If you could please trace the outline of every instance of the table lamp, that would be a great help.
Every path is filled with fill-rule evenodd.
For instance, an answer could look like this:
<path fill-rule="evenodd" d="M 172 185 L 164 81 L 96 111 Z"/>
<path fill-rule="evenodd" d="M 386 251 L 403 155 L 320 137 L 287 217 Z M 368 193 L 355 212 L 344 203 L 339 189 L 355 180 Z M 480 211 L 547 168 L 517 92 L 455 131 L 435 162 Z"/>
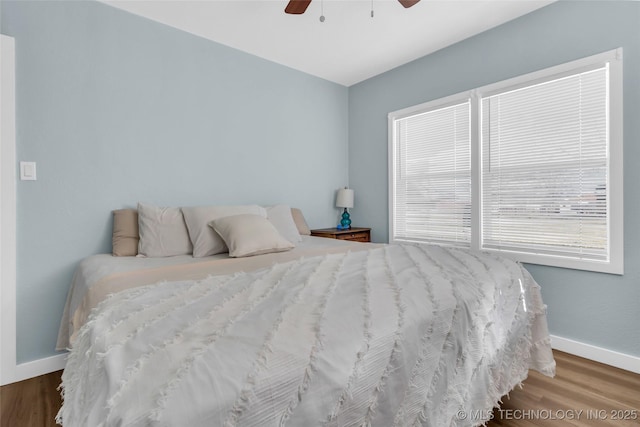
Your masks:
<path fill-rule="evenodd" d="M 346 188 L 338 189 L 336 200 L 336 207 L 345 208 L 340 223 L 337 227 L 339 229 L 351 229 L 351 222 L 350 215 L 347 208 L 353 208 L 354 204 L 354 190 Z"/>

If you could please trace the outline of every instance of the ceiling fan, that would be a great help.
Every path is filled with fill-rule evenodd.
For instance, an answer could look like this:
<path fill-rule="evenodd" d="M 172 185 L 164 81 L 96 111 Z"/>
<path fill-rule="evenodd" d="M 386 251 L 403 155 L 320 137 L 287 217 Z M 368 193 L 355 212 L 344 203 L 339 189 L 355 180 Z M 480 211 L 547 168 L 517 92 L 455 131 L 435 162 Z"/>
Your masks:
<path fill-rule="evenodd" d="M 288 4 L 285 9 L 285 13 L 290 14 L 303 14 L 306 10 L 311 2 L 311 0 L 290 0 Z M 421 0 L 398 0 L 403 7 L 408 8 L 414 5 Z"/>

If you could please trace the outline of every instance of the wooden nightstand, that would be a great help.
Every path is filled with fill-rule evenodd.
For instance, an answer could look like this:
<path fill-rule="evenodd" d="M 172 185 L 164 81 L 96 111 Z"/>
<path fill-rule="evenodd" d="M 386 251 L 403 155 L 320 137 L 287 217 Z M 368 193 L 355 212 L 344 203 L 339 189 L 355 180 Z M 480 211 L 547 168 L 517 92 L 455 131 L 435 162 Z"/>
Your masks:
<path fill-rule="evenodd" d="M 341 230 L 336 228 L 332 228 L 320 229 L 311 230 L 311 236 L 323 237 L 328 238 L 361 242 L 370 242 L 370 233 L 371 229 L 369 228 L 352 227 L 351 229 Z"/>

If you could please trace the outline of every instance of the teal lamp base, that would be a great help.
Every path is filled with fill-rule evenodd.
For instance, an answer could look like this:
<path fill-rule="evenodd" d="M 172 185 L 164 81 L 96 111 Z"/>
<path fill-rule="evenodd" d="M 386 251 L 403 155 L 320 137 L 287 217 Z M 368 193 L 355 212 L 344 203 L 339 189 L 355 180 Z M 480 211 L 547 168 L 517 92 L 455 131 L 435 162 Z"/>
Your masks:
<path fill-rule="evenodd" d="M 351 227 L 351 222 L 350 215 L 347 210 L 347 208 L 344 208 L 344 212 L 343 212 L 341 221 L 337 228 L 340 229 L 350 229 Z"/>

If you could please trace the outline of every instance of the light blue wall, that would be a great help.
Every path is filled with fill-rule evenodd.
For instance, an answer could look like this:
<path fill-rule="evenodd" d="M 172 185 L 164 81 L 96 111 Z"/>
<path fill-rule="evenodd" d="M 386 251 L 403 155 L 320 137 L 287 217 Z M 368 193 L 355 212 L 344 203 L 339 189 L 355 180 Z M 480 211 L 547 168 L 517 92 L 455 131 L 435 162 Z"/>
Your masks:
<path fill-rule="evenodd" d="M 396 110 L 551 66 L 619 47 L 624 48 L 624 90 L 625 276 L 618 276 L 538 266 L 527 266 L 542 287 L 552 334 L 640 357 L 640 194 L 637 189 L 640 178 L 640 47 L 640 2 L 622 1 L 560 1 L 518 19 L 349 88 L 349 180 L 359 198 L 352 214 L 359 224 L 373 227 L 373 240 L 388 241 L 387 143 L 387 113 Z"/>
<path fill-rule="evenodd" d="M 285 203 L 302 208 L 312 228 L 333 225 L 337 212 L 333 206 L 334 191 L 347 183 L 346 149 L 348 92 L 346 88 L 95 2 L 17 2 L 1 1 L 1 32 L 16 39 L 17 95 L 17 160 L 37 161 L 37 182 L 18 181 L 17 268 L 17 353 L 18 363 L 53 355 L 59 321 L 73 271 L 82 256 L 110 251 L 111 210 L 142 202 L 173 206 L 242 203 Z"/>

